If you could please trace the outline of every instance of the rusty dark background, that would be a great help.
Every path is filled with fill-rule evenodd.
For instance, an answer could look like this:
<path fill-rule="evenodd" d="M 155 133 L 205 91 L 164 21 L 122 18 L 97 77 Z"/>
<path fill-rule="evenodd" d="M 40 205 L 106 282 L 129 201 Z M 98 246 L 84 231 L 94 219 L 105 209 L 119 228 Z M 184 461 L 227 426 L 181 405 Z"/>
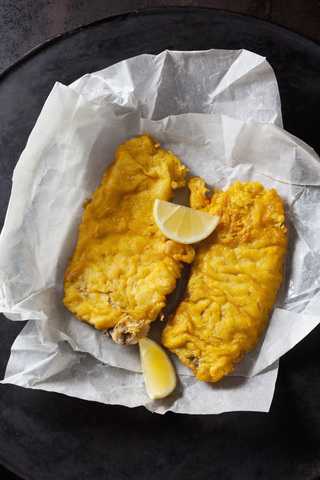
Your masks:
<path fill-rule="evenodd" d="M 315 480 L 320 478 L 320 394 L 319 327 L 316 334 L 303 341 L 282 359 L 275 397 L 270 414 L 249 413 L 244 415 L 233 413 L 209 417 L 179 416 L 170 413 L 163 416 L 153 415 L 141 408 L 132 410 L 116 406 L 90 405 L 86 402 L 61 395 L 0 385 L 0 448 L 0 471 L 9 479 L 43 480 L 60 478 L 73 480 L 85 477 L 89 480 L 165 479 L 264 480 Z M 23 65 L 24 58 L 30 58 L 30 51 L 46 52 L 42 45 L 75 30 L 110 17 L 124 16 L 132 12 L 147 12 L 160 8 L 169 10 L 174 7 L 184 10 L 196 7 L 234 14 L 280 27 L 288 43 L 293 32 L 297 52 L 303 52 L 305 48 L 319 52 L 320 34 L 320 0 L 179 0 L 0 0 L 0 82 L 8 78 L 7 72 L 19 72 L 15 65 Z M 308 117 L 308 109 L 313 111 L 312 118 L 313 126 L 290 124 L 290 107 L 285 119 L 293 133 L 295 128 L 319 150 L 319 137 L 315 133 L 319 126 L 317 111 L 319 100 L 318 89 L 313 99 L 307 106 L 301 102 L 301 118 Z M 2 331 L 2 348 L 8 357 L 12 340 L 22 327 L 18 323 L 5 320 L 9 334 Z M 317 75 L 305 86 L 311 91 L 320 81 L 320 71 L 313 63 L 311 71 Z M 23 123 L 31 123 L 27 108 L 16 131 L 25 134 Z M 0 173 L 0 187 L 10 178 L 12 167 Z M 301 58 L 294 57 L 286 59 L 288 69 L 291 61 L 303 66 Z M 0 120 L 2 110 L 10 108 L 10 102 L 1 102 L 0 96 Z M 2 215 L 7 199 L 3 194 L 0 204 Z M 86 469 L 84 455 L 85 450 L 91 466 Z M 283 99 L 289 103 L 290 98 L 282 87 Z M 9 159 L 10 153 L 1 149 L 0 154 Z M 5 367 L 3 357 L 0 363 L 1 373 Z M 6 128 L 0 121 L 0 132 Z M 155 457 L 150 460 L 149 449 Z"/>
<path fill-rule="evenodd" d="M 179 0 L 47 0 L 0 0 L 0 73 L 13 62 L 41 43 L 55 36 L 74 29 L 82 25 L 93 22 L 105 17 L 157 7 L 170 7 L 174 6 L 185 7 L 208 7 L 223 11 L 237 13 L 264 20 L 280 26 L 299 34 L 318 43 L 320 42 L 320 0 Z"/>

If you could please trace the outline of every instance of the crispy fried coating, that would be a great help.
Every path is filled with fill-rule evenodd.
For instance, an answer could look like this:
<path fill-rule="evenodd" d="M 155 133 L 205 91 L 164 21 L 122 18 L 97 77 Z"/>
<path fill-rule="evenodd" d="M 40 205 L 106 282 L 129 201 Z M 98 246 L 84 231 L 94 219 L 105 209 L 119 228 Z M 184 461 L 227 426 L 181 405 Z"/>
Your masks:
<path fill-rule="evenodd" d="M 245 354 L 255 347 L 262 333 L 266 329 L 279 287 L 282 281 L 282 274 L 287 244 L 285 232 L 283 203 L 274 189 L 266 191 L 260 183 L 244 183 L 236 182 L 225 191 L 217 190 L 212 197 L 207 197 L 203 179 L 197 177 L 189 179 L 189 187 L 191 191 L 190 202 L 192 207 L 220 216 L 220 221 L 215 231 L 206 239 L 199 243 L 188 283 L 181 302 L 176 311 L 163 330 L 162 343 L 179 357 L 182 362 L 192 369 L 197 379 L 209 382 L 216 382 L 234 369 L 234 364 L 240 362 Z"/>
<path fill-rule="evenodd" d="M 194 249 L 190 246 L 185 246 L 167 240 L 156 225 L 153 216 L 154 199 L 170 200 L 174 189 L 184 186 L 187 169 L 171 152 L 162 150 L 148 134 L 127 141 L 117 149 L 114 161 L 103 176 L 101 184 L 86 203 L 76 248 L 71 258 L 64 277 L 65 297 L 63 301 L 66 307 L 80 319 L 89 323 L 102 330 L 115 341 L 122 344 L 136 343 L 140 337 L 145 336 L 151 322 L 155 320 L 165 305 L 167 296 L 175 287 L 176 281 L 181 276 L 182 262 L 190 263 L 194 257 Z"/>

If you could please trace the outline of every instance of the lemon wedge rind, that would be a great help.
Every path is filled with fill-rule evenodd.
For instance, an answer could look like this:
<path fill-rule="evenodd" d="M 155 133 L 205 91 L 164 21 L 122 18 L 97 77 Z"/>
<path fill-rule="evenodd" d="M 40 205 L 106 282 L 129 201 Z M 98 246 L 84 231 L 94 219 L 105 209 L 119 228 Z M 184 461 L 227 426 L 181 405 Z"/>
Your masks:
<path fill-rule="evenodd" d="M 159 228 L 166 237 L 179 243 L 190 244 L 200 241 L 209 236 L 214 230 L 218 224 L 220 217 L 209 214 L 209 213 L 187 207 L 162 200 L 156 198 L 154 205 L 154 218 Z"/>
<path fill-rule="evenodd" d="M 145 383 L 148 395 L 153 400 L 161 399 L 169 395 L 175 389 L 177 381 L 175 369 L 168 355 L 162 347 L 155 341 L 145 337 L 139 341 L 139 348 L 141 364 Z"/>

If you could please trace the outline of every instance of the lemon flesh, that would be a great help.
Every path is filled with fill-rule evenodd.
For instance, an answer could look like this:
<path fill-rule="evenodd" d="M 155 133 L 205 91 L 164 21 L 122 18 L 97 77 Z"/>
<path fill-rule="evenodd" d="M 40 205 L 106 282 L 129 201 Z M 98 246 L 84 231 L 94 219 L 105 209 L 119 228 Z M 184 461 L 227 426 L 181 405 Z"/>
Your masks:
<path fill-rule="evenodd" d="M 176 374 L 170 358 L 161 346 L 154 341 L 148 338 L 144 338 L 139 341 L 139 347 L 141 363 L 143 373 L 147 391 L 150 398 L 154 400 L 163 398 L 169 395 L 176 388 Z"/>
<path fill-rule="evenodd" d="M 156 199 L 154 205 L 154 217 L 157 224 L 160 229 L 165 236 L 170 239 L 180 243 L 189 244 L 195 243 L 209 236 L 217 226 L 220 217 L 212 215 L 208 213 L 162 200 Z"/>

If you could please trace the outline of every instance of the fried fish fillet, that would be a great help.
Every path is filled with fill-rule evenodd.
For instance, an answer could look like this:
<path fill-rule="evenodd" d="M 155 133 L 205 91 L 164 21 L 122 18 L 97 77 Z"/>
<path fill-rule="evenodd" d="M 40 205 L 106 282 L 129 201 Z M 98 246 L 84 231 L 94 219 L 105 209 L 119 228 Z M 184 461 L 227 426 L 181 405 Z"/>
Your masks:
<path fill-rule="evenodd" d="M 165 151 L 147 134 L 127 141 L 117 149 L 114 161 L 103 176 L 101 184 L 86 203 L 76 247 L 65 273 L 64 282 L 65 294 L 64 305 L 80 319 L 89 323 L 102 330 L 115 341 L 122 344 L 131 344 L 147 334 L 150 323 L 158 317 L 166 302 L 166 295 L 173 291 L 182 269 L 182 262 L 191 263 L 195 253 L 193 247 L 167 240 L 156 225 L 153 216 L 154 199 L 170 200 L 174 189 L 184 186 L 187 169 L 170 151 Z"/>
<path fill-rule="evenodd" d="M 215 231 L 207 238 L 199 243 L 186 289 L 174 316 L 170 318 L 162 333 L 162 343 L 179 357 L 181 361 L 191 369 L 199 381 L 216 382 L 234 369 L 234 364 L 240 362 L 245 354 L 255 347 L 268 324 L 269 318 L 282 278 L 283 265 L 287 246 L 286 230 L 284 226 L 284 212 L 282 200 L 274 189 L 266 191 L 260 183 L 244 183 L 236 182 L 225 191 L 217 190 L 211 198 L 206 196 L 207 190 L 202 179 L 197 177 L 189 179 L 189 187 L 191 191 L 190 202 L 192 207 L 220 216 L 220 221 Z"/>

